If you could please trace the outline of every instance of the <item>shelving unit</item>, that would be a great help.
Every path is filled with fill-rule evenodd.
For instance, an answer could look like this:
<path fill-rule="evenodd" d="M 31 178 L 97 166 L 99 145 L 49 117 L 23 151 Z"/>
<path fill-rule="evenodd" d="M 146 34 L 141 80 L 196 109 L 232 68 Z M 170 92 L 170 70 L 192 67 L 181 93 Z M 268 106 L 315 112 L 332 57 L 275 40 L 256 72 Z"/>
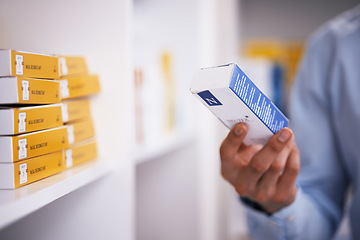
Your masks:
<path fill-rule="evenodd" d="M 95 125 L 99 154 L 97 161 L 79 166 L 61 173 L 15 190 L 0 190 L 0 239 L 129 239 L 133 239 L 134 167 L 130 150 L 133 127 L 133 106 L 128 99 L 132 99 L 132 82 L 131 13 L 133 4 L 131 0 L 112 0 L 105 3 L 98 0 L 65 0 L 60 2 L 36 0 L 31 2 L 23 0 L 14 2 L 9 0 L 0 2 L 0 29 L 1 35 L 0 48 L 52 54 L 83 55 L 87 58 L 90 72 L 100 74 L 101 93 L 92 99 L 92 113 Z"/>
<path fill-rule="evenodd" d="M 113 160 L 103 161 L 105 160 L 97 160 L 90 162 L 65 171 L 61 173 L 15 190 L 4 190 L 0 191 L 0 216 L 5 216 L 0 219 L 0 229 L 1 229 L 54 201 L 102 177 L 110 174 L 118 167 L 116 162 Z"/>
<path fill-rule="evenodd" d="M 134 56 L 140 61 L 140 65 L 156 67 L 157 55 L 165 48 L 170 50 L 174 57 L 174 62 L 178 63 L 175 78 L 178 82 L 179 91 L 182 95 L 177 100 L 186 111 L 184 116 L 191 129 L 191 134 L 180 131 L 169 138 L 164 137 L 156 140 L 142 148 L 136 148 L 135 158 L 137 163 L 136 170 L 136 217 L 135 221 L 136 239 L 140 240 L 153 239 L 187 239 L 210 240 L 225 239 L 226 232 L 222 230 L 226 217 L 223 211 L 226 197 L 222 190 L 224 183 L 219 172 L 219 159 L 218 148 L 223 136 L 223 127 L 191 94 L 189 90 L 194 70 L 201 67 L 219 65 L 232 60 L 237 49 L 235 15 L 239 9 L 235 1 L 205 0 L 193 0 L 178 1 L 154 0 L 144 1 L 136 0 L 134 7 L 134 28 L 139 35 L 135 36 L 136 46 L 134 50 Z"/>
<path fill-rule="evenodd" d="M 136 207 L 135 214 L 135 238 L 139 240 L 154 239 L 198 239 L 198 201 L 197 192 L 198 188 L 196 172 L 198 168 L 197 135 L 192 115 L 194 108 L 190 103 L 192 98 L 189 89 L 193 71 L 198 65 L 197 43 L 197 14 L 199 10 L 198 1 L 156 0 L 145 1 L 134 0 L 134 57 L 135 67 L 143 70 L 142 106 L 143 112 L 141 120 L 143 121 L 143 142 L 136 147 L 134 157 L 136 163 L 135 176 Z M 165 53 L 170 59 L 171 79 L 166 79 L 164 75 L 164 64 L 161 60 Z M 171 94 L 175 99 L 175 107 L 170 110 L 164 103 L 170 102 L 169 95 L 162 96 L 164 90 Z M 171 115 L 174 123 L 170 128 L 165 123 L 165 119 Z M 171 82 L 177 87 L 174 92 L 166 83 Z"/>
<path fill-rule="evenodd" d="M 196 140 L 196 134 L 192 131 L 186 130 L 188 131 L 183 131 L 172 134 L 166 137 L 159 142 L 157 142 L 152 145 L 137 146 L 134 157 L 136 164 L 140 164 L 154 160 L 155 160 L 165 155 L 177 150 L 181 149 L 186 143 L 192 142 Z"/>

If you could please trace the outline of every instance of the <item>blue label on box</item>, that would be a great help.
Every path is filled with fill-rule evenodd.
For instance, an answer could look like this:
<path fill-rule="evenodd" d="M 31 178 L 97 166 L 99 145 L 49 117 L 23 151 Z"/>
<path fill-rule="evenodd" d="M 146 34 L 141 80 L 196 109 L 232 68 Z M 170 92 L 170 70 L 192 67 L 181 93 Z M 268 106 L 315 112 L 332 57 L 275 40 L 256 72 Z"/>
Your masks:
<path fill-rule="evenodd" d="M 210 91 L 206 90 L 207 91 L 199 92 L 198 94 L 209 106 L 213 106 L 222 105 L 222 103 L 213 95 L 212 95 Z"/>
<path fill-rule="evenodd" d="M 230 88 L 255 114 L 274 134 L 281 129 L 288 126 L 288 119 L 284 115 L 256 86 L 237 65 L 235 65 L 232 77 L 230 84 Z"/>

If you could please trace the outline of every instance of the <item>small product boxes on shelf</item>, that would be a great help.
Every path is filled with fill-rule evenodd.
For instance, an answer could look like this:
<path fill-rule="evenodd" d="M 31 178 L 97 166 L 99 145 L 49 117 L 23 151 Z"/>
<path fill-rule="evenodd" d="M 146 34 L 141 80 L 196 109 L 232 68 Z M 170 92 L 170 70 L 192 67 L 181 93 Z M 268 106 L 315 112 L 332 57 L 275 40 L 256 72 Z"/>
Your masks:
<path fill-rule="evenodd" d="M 70 122 L 92 116 L 91 115 L 90 104 L 90 100 L 85 98 L 85 99 L 68 100 L 62 101 L 62 114 L 63 122 L 65 123 Z"/>
<path fill-rule="evenodd" d="M 90 96 L 100 92 L 99 76 L 89 74 L 85 59 L 81 57 L 59 56 L 61 75 L 59 80 L 61 90 L 62 108 L 63 120 L 67 127 L 68 133 L 68 140 L 69 146 L 65 153 L 66 165 L 69 168 L 94 159 L 97 157 L 96 141 L 94 140 L 95 134 L 94 124 L 91 116 L 90 101 Z"/>
<path fill-rule="evenodd" d="M 64 150 L 55 152 L 28 159 L 14 163 L 0 163 L 0 189 L 14 189 L 28 184 L 63 171 L 65 169 L 64 154 Z"/>
<path fill-rule="evenodd" d="M 59 60 L 56 56 L 32 53 L 10 50 L 0 50 L 0 149 L 1 153 L 0 164 L 0 189 L 14 189 L 27 184 L 55 174 L 65 169 L 64 160 L 64 151 L 68 146 L 67 126 L 63 126 L 61 106 L 61 100 L 60 83 L 54 80 L 59 79 Z"/>
<path fill-rule="evenodd" d="M 59 80 L 61 85 L 61 98 L 64 99 L 70 99 L 74 98 L 83 97 L 95 94 L 100 92 L 100 88 L 99 77 L 96 75 L 79 75 L 77 76 L 70 76 L 65 78 L 67 79 L 61 79 Z"/>
<path fill-rule="evenodd" d="M 9 50 L 0 50 L 0 150 L 1 154 L 0 163 L 0 189 L 14 189 L 60 172 L 65 169 L 96 158 L 97 154 L 94 125 L 91 115 L 89 96 L 99 92 L 100 88 L 98 75 L 89 75 L 86 62 L 84 57 L 61 56 L 57 57 L 46 55 L 26 53 Z M 65 165 L 65 150 L 66 151 L 67 161 Z"/>
<path fill-rule="evenodd" d="M 63 125 L 61 108 L 61 104 L 52 104 L 50 105 L 46 105 L 26 107 L 15 108 L 7 107 L 0 107 L 0 135 L 13 135 L 41 130 L 58 127 Z"/>
<path fill-rule="evenodd" d="M 59 78 L 59 68 L 58 57 L 49 55 L 40 54 L 11 50 L 0 49 L 0 77 L 7 76 L 19 76 L 36 78 L 55 79 Z"/>
<path fill-rule="evenodd" d="M 0 150 L 1 154 L 0 163 L 10 163 L 46 154 L 64 149 L 68 147 L 68 140 L 67 129 L 66 125 L 61 127 L 40 131 L 14 136 L 0 136 Z"/>
<path fill-rule="evenodd" d="M 69 168 L 97 158 L 97 147 L 95 138 L 95 130 L 93 121 L 91 116 L 90 97 L 100 91 L 99 76 L 89 74 L 85 59 L 83 57 L 59 56 L 61 76 L 59 80 L 61 91 L 63 121 L 67 127 L 69 147 L 65 150 L 65 157 L 66 167 Z"/>
<path fill-rule="evenodd" d="M 281 129 L 287 126 L 289 121 L 283 113 L 269 100 L 237 65 L 234 63 L 220 66 L 200 69 L 196 72 L 191 85 L 191 91 L 226 127 L 231 128 L 238 122 L 245 122 L 248 126 L 248 133 L 243 142 L 248 145 L 257 144 L 265 144 L 271 136 Z"/>
<path fill-rule="evenodd" d="M 73 75 L 85 74 L 89 71 L 88 70 L 85 57 L 79 56 L 57 56 L 59 57 L 60 69 L 60 75 L 61 77 Z"/>
<path fill-rule="evenodd" d="M 61 102 L 60 95 L 60 83 L 52 80 L 37 79 L 22 77 L 0 77 L 0 104 L 48 104 L 59 103 Z"/>
<path fill-rule="evenodd" d="M 70 168 L 77 165 L 93 160 L 97 159 L 97 145 L 95 140 L 91 139 L 88 140 L 84 141 L 83 141 L 72 146 L 65 151 L 65 156 L 66 168 Z"/>
<path fill-rule="evenodd" d="M 85 118 L 85 119 L 67 124 L 68 136 L 68 141 L 69 145 L 80 142 L 87 139 L 91 138 L 95 136 L 95 131 L 93 122 L 91 118 Z"/>

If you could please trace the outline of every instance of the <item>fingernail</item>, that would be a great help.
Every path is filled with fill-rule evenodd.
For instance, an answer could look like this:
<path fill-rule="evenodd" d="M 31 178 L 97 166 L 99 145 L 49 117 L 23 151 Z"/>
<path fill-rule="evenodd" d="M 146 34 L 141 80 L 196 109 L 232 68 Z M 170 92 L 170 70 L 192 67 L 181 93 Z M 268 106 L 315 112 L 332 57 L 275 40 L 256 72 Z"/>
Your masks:
<path fill-rule="evenodd" d="M 234 135 L 240 136 L 242 134 L 243 130 L 241 127 L 237 127 L 234 132 L 236 134 Z"/>
<path fill-rule="evenodd" d="M 285 129 L 282 129 L 280 133 L 278 139 L 280 142 L 285 142 L 290 138 L 291 134 L 289 130 Z"/>

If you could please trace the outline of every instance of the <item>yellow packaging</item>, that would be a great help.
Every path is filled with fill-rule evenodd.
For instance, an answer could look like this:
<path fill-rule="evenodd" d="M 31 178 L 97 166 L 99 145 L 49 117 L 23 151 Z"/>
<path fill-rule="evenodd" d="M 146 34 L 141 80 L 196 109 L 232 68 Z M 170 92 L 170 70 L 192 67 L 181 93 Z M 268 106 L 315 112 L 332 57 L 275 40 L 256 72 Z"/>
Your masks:
<path fill-rule="evenodd" d="M 82 74 L 86 74 L 88 71 L 86 60 L 84 57 L 80 56 L 59 56 L 60 70 L 60 77 L 67 76 Z"/>
<path fill-rule="evenodd" d="M 10 108 L 6 107 L 0 108 L 0 135 L 13 135 L 41 130 L 58 127 L 63 125 L 61 109 L 61 104 L 51 104 L 49 105 L 45 105 L 30 107 Z"/>
<path fill-rule="evenodd" d="M 67 127 L 63 125 L 62 127 L 46 130 L 39 131 L 31 133 L 14 136 L 0 136 L 0 150 L 1 154 L 0 163 L 8 163 L 15 162 L 26 159 L 46 154 L 64 149 L 68 147 Z"/>
<path fill-rule="evenodd" d="M 0 163 L 0 189 L 14 189 L 28 184 L 63 171 L 66 168 L 64 162 L 64 150 L 56 152 L 36 157 L 14 163 Z"/>
<path fill-rule="evenodd" d="M 24 77 L 2 77 L 0 80 L 0 104 L 46 104 L 59 103 L 61 102 L 60 95 L 60 83 L 55 81 L 49 80 L 28 78 Z"/>
<path fill-rule="evenodd" d="M 63 121 L 64 123 L 71 122 L 88 117 L 91 117 L 90 103 L 90 99 L 77 99 L 75 100 L 66 100 L 62 102 L 62 115 Z"/>
<path fill-rule="evenodd" d="M 69 99 L 87 96 L 95 94 L 99 92 L 100 92 L 100 88 L 99 77 L 96 75 L 80 75 L 82 76 L 77 76 L 67 77 L 66 79 L 62 79 L 60 80 L 61 96 L 62 99 Z"/>
<path fill-rule="evenodd" d="M 66 150 L 65 154 L 65 158 L 66 168 L 70 168 L 77 165 L 93 160 L 97 158 L 97 146 L 96 141 L 92 139 L 93 140 L 84 141 L 77 144 Z"/>
<path fill-rule="evenodd" d="M 36 78 L 55 79 L 59 78 L 58 61 L 58 57 L 54 56 L 34 53 L 22 52 L 23 51 L 8 50 L 0 49 L 0 76 L 20 76 Z"/>
<path fill-rule="evenodd" d="M 91 138 L 95 136 L 95 131 L 93 122 L 91 118 L 87 118 L 80 121 L 74 122 L 67 125 L 68 131 L 68 141 L 69 145 Z"/>
<path fill-rule="evenodd" d="M 287 41 L 283 42 L 274 40 L 259 39 L 257 40 L 252 40 L 245 44 L 244 55 L 251 58 L 263 58 L 268 59 L 281 64 L 286 70 L 286 78 L 288 82 L 288 87 L 290 87 L 296 73 L 297 67 L 301 59 L 302 54 L 304 46 L 304 43 L 301 41 Z"/>

